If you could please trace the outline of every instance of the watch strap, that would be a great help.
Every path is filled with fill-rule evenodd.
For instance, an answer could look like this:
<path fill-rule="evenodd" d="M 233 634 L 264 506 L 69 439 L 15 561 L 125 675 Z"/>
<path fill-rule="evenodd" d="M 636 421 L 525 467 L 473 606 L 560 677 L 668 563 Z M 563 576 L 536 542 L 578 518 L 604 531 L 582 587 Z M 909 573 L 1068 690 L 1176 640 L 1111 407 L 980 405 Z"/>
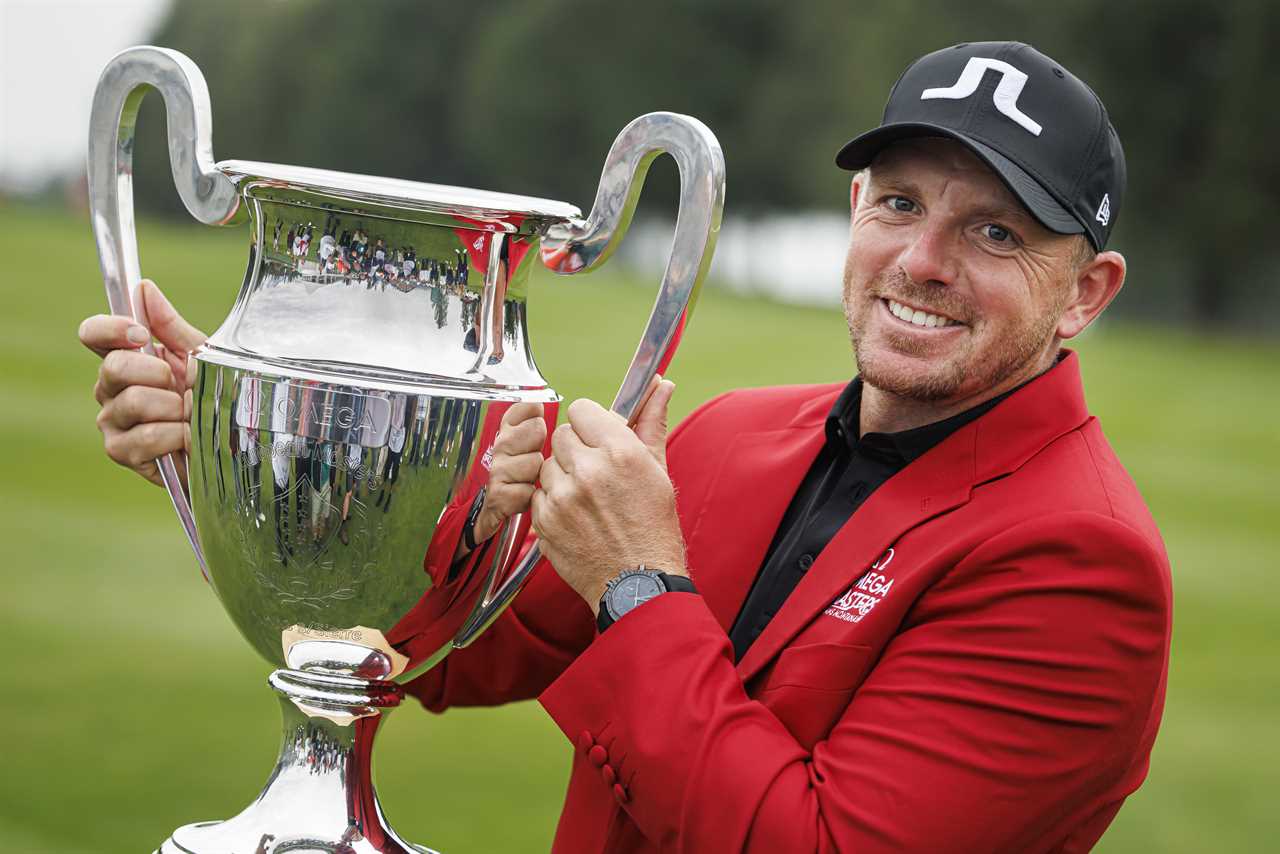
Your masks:
<path fill-rule="evenodd" d="M 474 537 L 474 527 L 483 508 L 487 492 L 487 486 L 480 489 L 472 503 L 462 530 L 463 543 L 468 551 L 474 551 L 478 545 Z"/>
<path fill-rule="evenodd" d="M 675 575 L 671 575 L 660 571 L 658 575 L 664 584 L 668 592 L 683 592 L 696 593 L 698 592 L 691 579 L 685 576 Z"/>

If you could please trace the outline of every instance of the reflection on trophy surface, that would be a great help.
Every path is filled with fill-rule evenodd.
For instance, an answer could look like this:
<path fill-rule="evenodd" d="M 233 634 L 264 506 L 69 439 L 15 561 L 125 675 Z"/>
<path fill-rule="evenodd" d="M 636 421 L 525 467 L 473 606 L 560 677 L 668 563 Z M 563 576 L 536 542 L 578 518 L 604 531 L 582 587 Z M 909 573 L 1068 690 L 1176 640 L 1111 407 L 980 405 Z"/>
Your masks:
<path fill-rule="evenodd" d="M 501 416 L 515 401 L 559 401 L 536 367 L 525 326 L 529 275 L 537 262 L 565 274 L 592 270 L 605 260 L 625 231 L 649 162 L 663 152 L 675 156 L 681 172 L 681 209 L 672 254 L 651 318 L 612 408 L 630 420 L 653 374 L 669 361 L 711 258 L 723 200 L 724 163 L 714 136 L 695 119 L 667 113 L 643 115 L 622 131 L 608 156 L 591 216 L 561 202 L 273 164 L 212 160 L 210 109 L 203 79 L 191 60 L 173 51 L 143 46 L 118 54 L 101 74 L 90 123 L 89 170 L 92 217 L 111 309 L 138 319 L 136 289 L 141 278 L 133 229 L 131 184 L 133 125 L 141 97 L 154 89 L 165 99 L 174 181 L 190 213 L 207 224 L 248 224 L 248 268 L 229 316 L 192 358 L 191 451 L 186 489 L 171 458 L 159 461 L 166 486 L 206 576 L 240 633 L 277 669 L 268 677 L 283 706 L 283 738 L 278 762 L 257 800 L 233 819 L 184 826 L 161 846 L 162 852 L 401 852 L 429 850 L 400 840 L 382 816 L 369 774 L 373 737 L 386 712 L 401 702 L 404 684 L 479 635 L 514 597 L 539 558 L 524 514 L 459 561 L 454 559 L 463 524 L 482 489 Z"/>

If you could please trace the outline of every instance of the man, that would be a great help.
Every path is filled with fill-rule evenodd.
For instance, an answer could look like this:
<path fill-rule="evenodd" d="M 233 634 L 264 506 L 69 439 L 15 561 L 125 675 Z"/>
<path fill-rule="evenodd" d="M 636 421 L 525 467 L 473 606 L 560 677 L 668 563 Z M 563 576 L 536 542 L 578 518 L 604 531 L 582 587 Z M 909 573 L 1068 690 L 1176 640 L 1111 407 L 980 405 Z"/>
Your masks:
<path fill-rule="evenodd" d="M 836 161 L 851 171 L 851 239 L 844 272 L 844 305 L 860 373 L 849 385 L 736 390 L 707 403 L 666 437 L 667 380 L 656 385 L 633 431 L 593 401 L 574 401 L 542 461 L 545 428 L 534 405 L 512 406 L 498 434 L 486 500 L 468 537 L 478 543 L 527 502 L 548 560 L 491 631 L 410 686 L 429 709 L 538 697 L 576 748 L 556 851 L 1081 851 L 1090 848 L 1144 777 L 1165 694 L 1171 599 L 1167 557 L 1149 512 L 1084 405 L 1077 356 L 1060 348 L 1098 316 L 1124 283 L 1125 260 L 1105 247 L 1123 201 L 1124 154 L 1100 100 L 1060 65 L 1024 44 L 978 42 L 928 54 L 908 68 L 891 92 L 882 126 L 849 142 Z M 152 457 L 181 445 L 181 400 L 172 389 L 147 412 L 133 386 L 160 384 L 169 371 L 122 354 L 104 365 L 98 388 L 108 452 L 154 478 Z M 149 288 L 152 322 L 186 350 L 202 340 Z M 100 352 L 125 345 L 127 320 L 88 320 L 81 336 Z"/>
<path fill-rule="evenodd" d="M 323 234 L 319 244 L 319 256 L 322 268 L 327 266 L 337 247 L 337 242 L 335 237 L 331 234 L 327 232 Z"/>

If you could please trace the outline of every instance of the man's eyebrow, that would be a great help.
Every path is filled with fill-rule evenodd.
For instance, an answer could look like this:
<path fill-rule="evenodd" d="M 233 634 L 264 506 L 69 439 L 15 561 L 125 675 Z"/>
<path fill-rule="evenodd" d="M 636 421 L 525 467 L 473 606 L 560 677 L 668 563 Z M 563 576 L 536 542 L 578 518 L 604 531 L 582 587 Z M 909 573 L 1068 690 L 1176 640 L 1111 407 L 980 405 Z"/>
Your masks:
<path fill-rule="evenodd" d="M 890 190 L 917 197 L 922 194 L 919 186 L 905 176 L 873 174 L 869 185 L 873 191 L 879 192 Z"/>
<path fill-rule="evenodd" d="M 1033 216 L 1020 205 L 1004 202 L 990 202 L 977 206 L 972 213 L 975 217 L 1000 220 L 1012 220 L 1024 224 L 1028 224 L 1036 222 Z"/>

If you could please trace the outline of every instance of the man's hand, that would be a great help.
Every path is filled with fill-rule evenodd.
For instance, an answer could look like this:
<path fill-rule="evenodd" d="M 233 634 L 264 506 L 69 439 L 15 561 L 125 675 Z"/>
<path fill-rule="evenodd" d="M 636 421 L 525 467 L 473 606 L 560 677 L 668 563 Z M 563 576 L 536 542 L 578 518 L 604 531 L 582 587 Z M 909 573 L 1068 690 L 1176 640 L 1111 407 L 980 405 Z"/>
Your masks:
<path fill-rule="evenodd" d="M 472 531 L 475 543 L 481 543 L 493 536 L 507 519 L 528 509 L 543 461 L 542 450 L 546 441 L 547 427 L 543 405 L 539 403 L 516 403 L 503 416 L 495 442 L 484 502 Z M 455 561 L 468 554 L 465 544 L 460 541 L 455 554 Z"/>
<path fill-rule="evenodd" d="M 190 450 L 191 380 L 188 371 L 188 356 L 207 337 L 184 320 L 153 283 L 144 279 L 139 292 L 150 331 L 125 316 L 97 315 L 85 319 L 78 330 L 81 343 L 103 358 L 93 395 L 102 407 L 96 420 L 109 458 L 133 470 L 157 485 L 162 483 L 155 460 L 165 454 Z M 139 351 L 152 335 L 157 340 L 155 357 Z M 185 475 L 185 466 L 178 465 L 179 472 Z"/>
<path fill-rule="evenodd" d="M 684 544 L 676 513 L 674 490 L 667 475 L 665 455 L 667 410 L 675 384 L 658 378 L 632 432 L 621 417 L 590 400 L 578 399 L 567 408 L 568 420 L 552 434 L 552 456 L 541 465 L 541 487 L 532 498 L 533 522 L 544 552 L 560 576 L 596 611 L 608 581 L 624 569 L 641 564 L 675 575 L 685 575 Z"/>

